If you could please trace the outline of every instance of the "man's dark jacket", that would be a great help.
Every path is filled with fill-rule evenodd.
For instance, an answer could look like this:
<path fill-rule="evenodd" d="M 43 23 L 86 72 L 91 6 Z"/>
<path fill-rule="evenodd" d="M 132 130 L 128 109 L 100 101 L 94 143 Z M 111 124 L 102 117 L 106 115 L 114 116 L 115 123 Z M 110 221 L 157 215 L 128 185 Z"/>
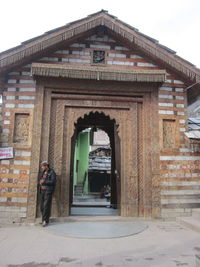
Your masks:
<path fill-rule="evenodd" d="M 44 186 L 48 189 L 46 189 L 48 193 L 53 193 L 54 190 L 56 185 L 56 174 L 54 170 L 53 169 L 49 169 L 47 175 L 45 179 L 45 182 L 41 185 Z M 43 172 L 42 173 L 40 179 L 41 180 L 43 176 L 45 171 Z"/>

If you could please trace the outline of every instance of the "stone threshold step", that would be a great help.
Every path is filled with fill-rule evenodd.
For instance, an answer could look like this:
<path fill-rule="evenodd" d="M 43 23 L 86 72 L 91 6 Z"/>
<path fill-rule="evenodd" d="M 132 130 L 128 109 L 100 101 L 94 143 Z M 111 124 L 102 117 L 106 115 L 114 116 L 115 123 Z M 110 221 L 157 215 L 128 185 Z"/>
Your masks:
<path fill-rule="evenodd" d="M 196 209 L 192 211 L 192 217 L 195 218 L 197 218 L 200 222 L 200 209 Z"/>
<path fill-rule="evenodd" d="M 94 216 L 96 215 L 91 216 L 83 215 L 69 215 L 71 216 L 63 217 L 51 217 L 50 220 L 50 224 L 53 223 L 57 223 L 76 222 L 107 222 L 111 221 L 116 222 L 162 222 L 164 220 L 154 219 L 150 217 L 123 217 L 119 215 L 104 215 L 98 216 L 100 215 Z M 33 220 L 29 220 L 24 218 L 23 222 L 16 224 L 20 226 L 40 225 L 41 221 L 41 218 L 37 218 Z"/>
<path fill-rule="evenodd" d="M 76 203 L 76 202 L 72 204 L 72 207 L 105 207 L 110 206 L 110 203 L 88 203 L 90 202 L 86 203 L 88 202 L 84 203 Z"/>
<path fill-rule="evenodd" d="M 191 229 L 192 230 L 199 232 L 200 232 L 200 220 L 196 218 L 192 217 L 180 217 L 182 218 L 177 218 L 177 221 L 183 225 Z"/>
<path fill-rule="evenodd" d="M 127 220 L 119 216 L 113 215 L 91 216 L 73 215 L 71 215 L 67 217 L 54 217 L 50 218 L 50 223 L 56 223 L 73 222 L 82 222 L 80 221 L 87 222 L 99 222 L 116 221 L 133 221 L 131 220 Z M 36 224 L 39 224 L 41 220 L 41 218 L 37 218 L 35 221 Z"/>
<path fill-rule="evenodd" d="M 155 221 L 151 219 L 153 218 L 132 217 L 124 217 L 117 215 L 113 215 L 91 216 L 75 215 L 71 215 L 67 217 L 51 217 L 50 220 L 51 224 L 53 222 L 82 222 L 80 221 L 87 222 L 104 222 L 111 221 L 128 222 L 150 222 Z M 37 218 L 35 221 L 35 223 L 39 223 L 41 220 L 41 218 Z"/>
<path fill-rule="evenodd" d="M 196 257 L 196 267 L 200 267 L 200 254 L 197 254 Z"/>
<path fill-rule="evenodd" d="M 107 202 L 107 201 L 103 199 L 104 200 L 94 199 L 89 199 L 91 198 L 85 199 L 80 198 L 76 198 L 72 201 L 75 202 L 97 202 L 102 203 L 103 202 Z"/>

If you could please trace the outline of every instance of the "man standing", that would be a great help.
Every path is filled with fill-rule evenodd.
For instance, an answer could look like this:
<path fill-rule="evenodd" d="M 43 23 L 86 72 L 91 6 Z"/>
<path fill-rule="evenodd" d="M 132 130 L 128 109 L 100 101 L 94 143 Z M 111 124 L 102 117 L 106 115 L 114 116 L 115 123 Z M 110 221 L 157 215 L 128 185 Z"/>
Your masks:
<path fill-rule="evenodd" d="M 40 207 L 42 215 L 42 223 L 43 227 L 47 226 L 48 225 L 51 211 L 52 195 L 54 191 L 56 183 L 56 174 L 54 170 L 52 168 L 51 170 L 47 161 L 43 161 L 41 164 L 42 175 L 41 176 L 39 181 L 40 187 L 41 198 L 40 199 Z"/>

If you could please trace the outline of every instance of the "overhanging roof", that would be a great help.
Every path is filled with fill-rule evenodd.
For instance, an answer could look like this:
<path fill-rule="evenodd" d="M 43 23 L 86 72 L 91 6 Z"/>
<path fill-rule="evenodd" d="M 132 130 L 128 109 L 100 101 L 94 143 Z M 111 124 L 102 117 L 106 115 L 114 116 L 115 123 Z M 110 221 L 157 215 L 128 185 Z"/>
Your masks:
<path fill-rule="evenodd" d="M 33 63 L 31 69 L 33 77 L 34 76 L 57 77 L 82 79 L 103 80 L 129 81 L 134 82 L 165 82 L 166 74 L 165 70 L 139 70 L 115 69 L 104 67 L 80 67 L 72 65 L 47 64 L 43 63 Z"/>
<path fill-rule="evenodd" d="M 200 139 L 200 131 L 198 130 L 192 130 L 194 131 L 185 132 L 185 135 L 190 139 Z"/>
<path fill-rule="evenodd" d="M 80 20 L 68 24 L 64 26 L 45 33 L 45 34 L 24 42 L 19 46 L 4 52 L 0 53 L 0 74 L 6 73 L 15 67 L 23 64 L 29 60 L 31 60 L 50 49 L 57 48 L 60 44 L 73 42 L 77 38 L 84 34 L 89 32 L 99 26 L 104 26 L 117 37 L 122 39 L 131 47 L 136 48 L 151 58 L 160 62 L 165 68 L 173 70 L 181 76 L 188 84 L 199 83 L 200 81 L 200 70 L 190 63 L 176 55 L 175 52 L 166 47 L 159 44 L 158 41 L 141 33 L 135 28 L 121 21 L 115 17 L 107 13 L 108 12 L 103 10 Z"/>

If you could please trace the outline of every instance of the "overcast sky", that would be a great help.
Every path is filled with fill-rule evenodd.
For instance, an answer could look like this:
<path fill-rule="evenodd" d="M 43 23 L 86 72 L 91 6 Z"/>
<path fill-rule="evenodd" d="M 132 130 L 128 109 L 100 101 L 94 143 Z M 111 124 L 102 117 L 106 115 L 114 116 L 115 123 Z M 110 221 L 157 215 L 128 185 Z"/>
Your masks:
<path fill-rule="evenodd" d="M 84 17 L 90 14 L 104 9 L 121 20 L 139 29 L 139 31 L 156 39 L 162 44 L 176 51 L 178 55 L 191 62 L 200 69 L 200 57 L 199 53 L 200 47 L 200 0 L 142 0 L 136 1 L 132 0 L 83 0 L 79 1 L 67 0 L 0 0 L 0 7 L 1 12 L 0 19 L 0 50 L 1 52 L 17 45 L 26 40 L 44 33 L 44 32 L 63 25 L 67 23 Z"/>

